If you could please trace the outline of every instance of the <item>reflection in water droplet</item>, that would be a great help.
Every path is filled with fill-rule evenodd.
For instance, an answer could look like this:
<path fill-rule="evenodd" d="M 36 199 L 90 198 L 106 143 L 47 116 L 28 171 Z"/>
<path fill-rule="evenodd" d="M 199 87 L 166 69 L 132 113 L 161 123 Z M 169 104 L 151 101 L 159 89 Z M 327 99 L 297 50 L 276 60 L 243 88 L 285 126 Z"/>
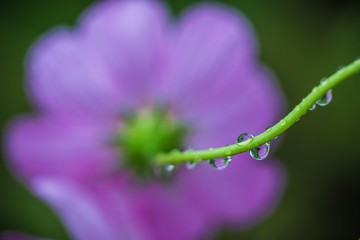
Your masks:
<path fill-rule="evenodd" d="M 210 159 L 209 162 L 212 166 L 218 170 L 223 170 L 228 166 L 231 161 L 231 157 L 229 156 L 227 156 L 227 157 L 219 159 Z"/>
<path fill-rule="evenodd" d="M 314 104 L 308 109 L 311 111 L 315 110 L 316 106 L 316 104 Z"/>
<path fill-rule="evenodd" d="M 316 101 L 316 104 L 320 106 L 326 106 L 331 102 L 332 98 L 332 90 L 328 90 L 325 94 Z"/>
<path fill-rule="evenodd" d="M 237 139 L 237 143 L 240 143 L 248 140 L 253 138 L 255 137 L 251 134 L 247 133 L 244 133 L 240 135 L 239 136 Z"/>
<path fill-rule="evenodd" d="M 259 146 L 255 148 L 250 150 L 250 154 L 253 158 L 257 160 L 261 160 L 265 159 L 268 155 L 270 150 L 270 143 L 266 143 L 264 144 Z"/>
<path fill-rule="evenodd" d="M 194 161 L 190 161 L 185 163 L 185 167 L 189 170 L 191 170 L 195 168 L 197 164 L 198 163 Z"/>

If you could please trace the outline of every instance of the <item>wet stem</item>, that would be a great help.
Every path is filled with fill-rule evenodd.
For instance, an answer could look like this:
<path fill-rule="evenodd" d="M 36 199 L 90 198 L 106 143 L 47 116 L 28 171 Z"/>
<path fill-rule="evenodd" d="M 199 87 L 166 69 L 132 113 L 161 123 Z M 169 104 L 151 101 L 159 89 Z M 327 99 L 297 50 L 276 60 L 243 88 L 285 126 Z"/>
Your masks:
<path fill-rule="evenodd" d="M 346 79 L 360 72 L 360 58 L 348 65 L 343 67 L 325 80 L 324 80 L 309 93 L 299 104 L 295 106 L 293 110 L 277 123 L 270 128 L 255 137 L 243 142 L 216 148 L 210 148 L 206 150 L 193 150 L 184 152 L 176 151 L 172 151 L 168 153 L 160 153 L 155 156 L 154 161 L 154 165 L 165 165 L 170 164 L 174 165 L 189 162 L 197 162 L 217 158 L 222 158 L 235 155 L 246 152 L 272 140 L 284 132 L 294 124 L 300 118 L 308 112 L 308 111 L 316 102 L 320 98 L 330 90 Z"/>

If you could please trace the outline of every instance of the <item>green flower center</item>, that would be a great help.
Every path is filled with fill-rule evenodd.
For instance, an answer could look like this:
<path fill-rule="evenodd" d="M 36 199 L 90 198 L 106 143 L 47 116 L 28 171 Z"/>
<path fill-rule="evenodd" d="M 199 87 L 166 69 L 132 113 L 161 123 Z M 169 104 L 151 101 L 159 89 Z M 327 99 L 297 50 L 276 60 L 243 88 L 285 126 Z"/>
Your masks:
<path fill-rule="evenodd" d="M 174 149 L 182 149 L 187 130 L 184 125 L 176 121 L 169 111 L 163 108 L 156 108 L 154 109 L 145 109 L 136 113 L 130 114 L 124 118 L 124 125 L 116 140 L 116 144 L 120 149 L 122 154 L 121 159 L 123 165 L 131 170 L 139 177 L 143 179 L 147 179 L 154 176 L 154 166 L 153 161 L 155 155 L 161 152 L 168 152 Z"/>

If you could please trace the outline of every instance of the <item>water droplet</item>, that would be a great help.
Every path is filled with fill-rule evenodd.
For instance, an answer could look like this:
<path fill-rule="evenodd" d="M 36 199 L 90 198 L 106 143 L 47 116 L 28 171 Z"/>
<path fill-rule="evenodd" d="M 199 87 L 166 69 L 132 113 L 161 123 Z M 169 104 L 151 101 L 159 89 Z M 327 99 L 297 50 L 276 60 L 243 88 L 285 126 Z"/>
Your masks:
<path fill-rule="evenodd" d="M 314 104 L 308 109 L 311 111 L 315 110 L 316 106 L 316 104 Z"/>
<path fill-rule="evenodd" d="M 244 133 L 240 135 L 239 136 L 237 139 L 237 143 L 240 143 L 248 140 L 253 138 L 255 137 L 251 134 L 247 133 Z"/>
<path fill-rule="evenodd" d="M 327 85 L 328 83 L 327 78 L 322 78 L 320 81 L 321 85 Z"/>
<path fill-rule="evenodd" d="M 300 106 L 296 106 L 295 109 L 295 111 L 299 112 L 301 109 L 301 107 Z"/>
<path fill-rule="evenodd" d="M 271 127 L 267 127 L 266 130 L 266 132 L 269 132 L 271 129 Z"/>
<path fill-rule="evenodd" d="M 175 167 L 175 165 L 169 164 L 165 166 L 164 169 L 167 173 L 170 173 L 174 171 Z"/>
<path fill-rule="evenodd" d="M 155 176 L 159 177 L 160 178 L 166 177 L 170 177 L 173 172 L 174 172 L 175 166 L 176 165 L 169 164 L 168 165 L 158 166 L 157 166 L 154 168 L 154 172 Z"/>
<path fill-rule="evenodd" d="M 280 124 L 281 126 L 285 126 L 287 122 L 286 120 L 282 119 L 280 122 Z"/>
<path fill-rule="evenodd" d="M 210 159 L 209 162 L 212 166 L 218 170 L 223 170 L 228 166 L 231 161 L 231 157 L 229 156 L 227 156 L 227 157 L 219 159 Z"/>
<path fill-rule="evenodd" d="M 195 168 L 197 164 L 198 163 L 194 161 L 190 161 L 185 163 L 185 167 L 189 170 L 191 170 Z"/>
<path fill-rule="evenodd" d="M 261 160 L 265 159 L 268 155 L 270 150 L 270 143 L 266 143 L 264 144 L 259 146 L 255 148 L 250 150 L 250 154 L 253 158 L 257 160 Z"/>
<path fill-rule="evenodd" d="M 325 106 L 329 104 L 331 102 L 332 98 L 332 90 L 328 90 L 325 94 L 316 101 L 316 104 L 320 106 Z"/>

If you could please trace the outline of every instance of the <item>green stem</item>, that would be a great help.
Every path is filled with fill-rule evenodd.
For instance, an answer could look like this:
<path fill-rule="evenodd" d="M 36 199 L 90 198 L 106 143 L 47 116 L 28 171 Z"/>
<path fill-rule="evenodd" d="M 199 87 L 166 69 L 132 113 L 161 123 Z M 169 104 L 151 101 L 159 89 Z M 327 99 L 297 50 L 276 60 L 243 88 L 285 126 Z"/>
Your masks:
<path fill-rule="evenodd" d="M 302 116 L 306 114 L 312 105 L 329 90 L 330 90 L 344 80 L 360 72 L 360 58 L 350 64 L 342 68 L 317 86 L 313 88 L 312 92 L 307 95 L 290 113 L 273 126 L 255 137 L 247 141 L 217 148 L 212 148 L 205 150 L 194 150 L 183 152 L 177 151 L 173 151 L 169 153 L 161 153 L 156 156 L 154 160 L 156 165 L 173 164 L 177 164 L 184 163 L 188 161 L 199 162 L 205 160 L 230 156 L 246 152 L 272 140 L 288 129 L 290 127 Z"/>

